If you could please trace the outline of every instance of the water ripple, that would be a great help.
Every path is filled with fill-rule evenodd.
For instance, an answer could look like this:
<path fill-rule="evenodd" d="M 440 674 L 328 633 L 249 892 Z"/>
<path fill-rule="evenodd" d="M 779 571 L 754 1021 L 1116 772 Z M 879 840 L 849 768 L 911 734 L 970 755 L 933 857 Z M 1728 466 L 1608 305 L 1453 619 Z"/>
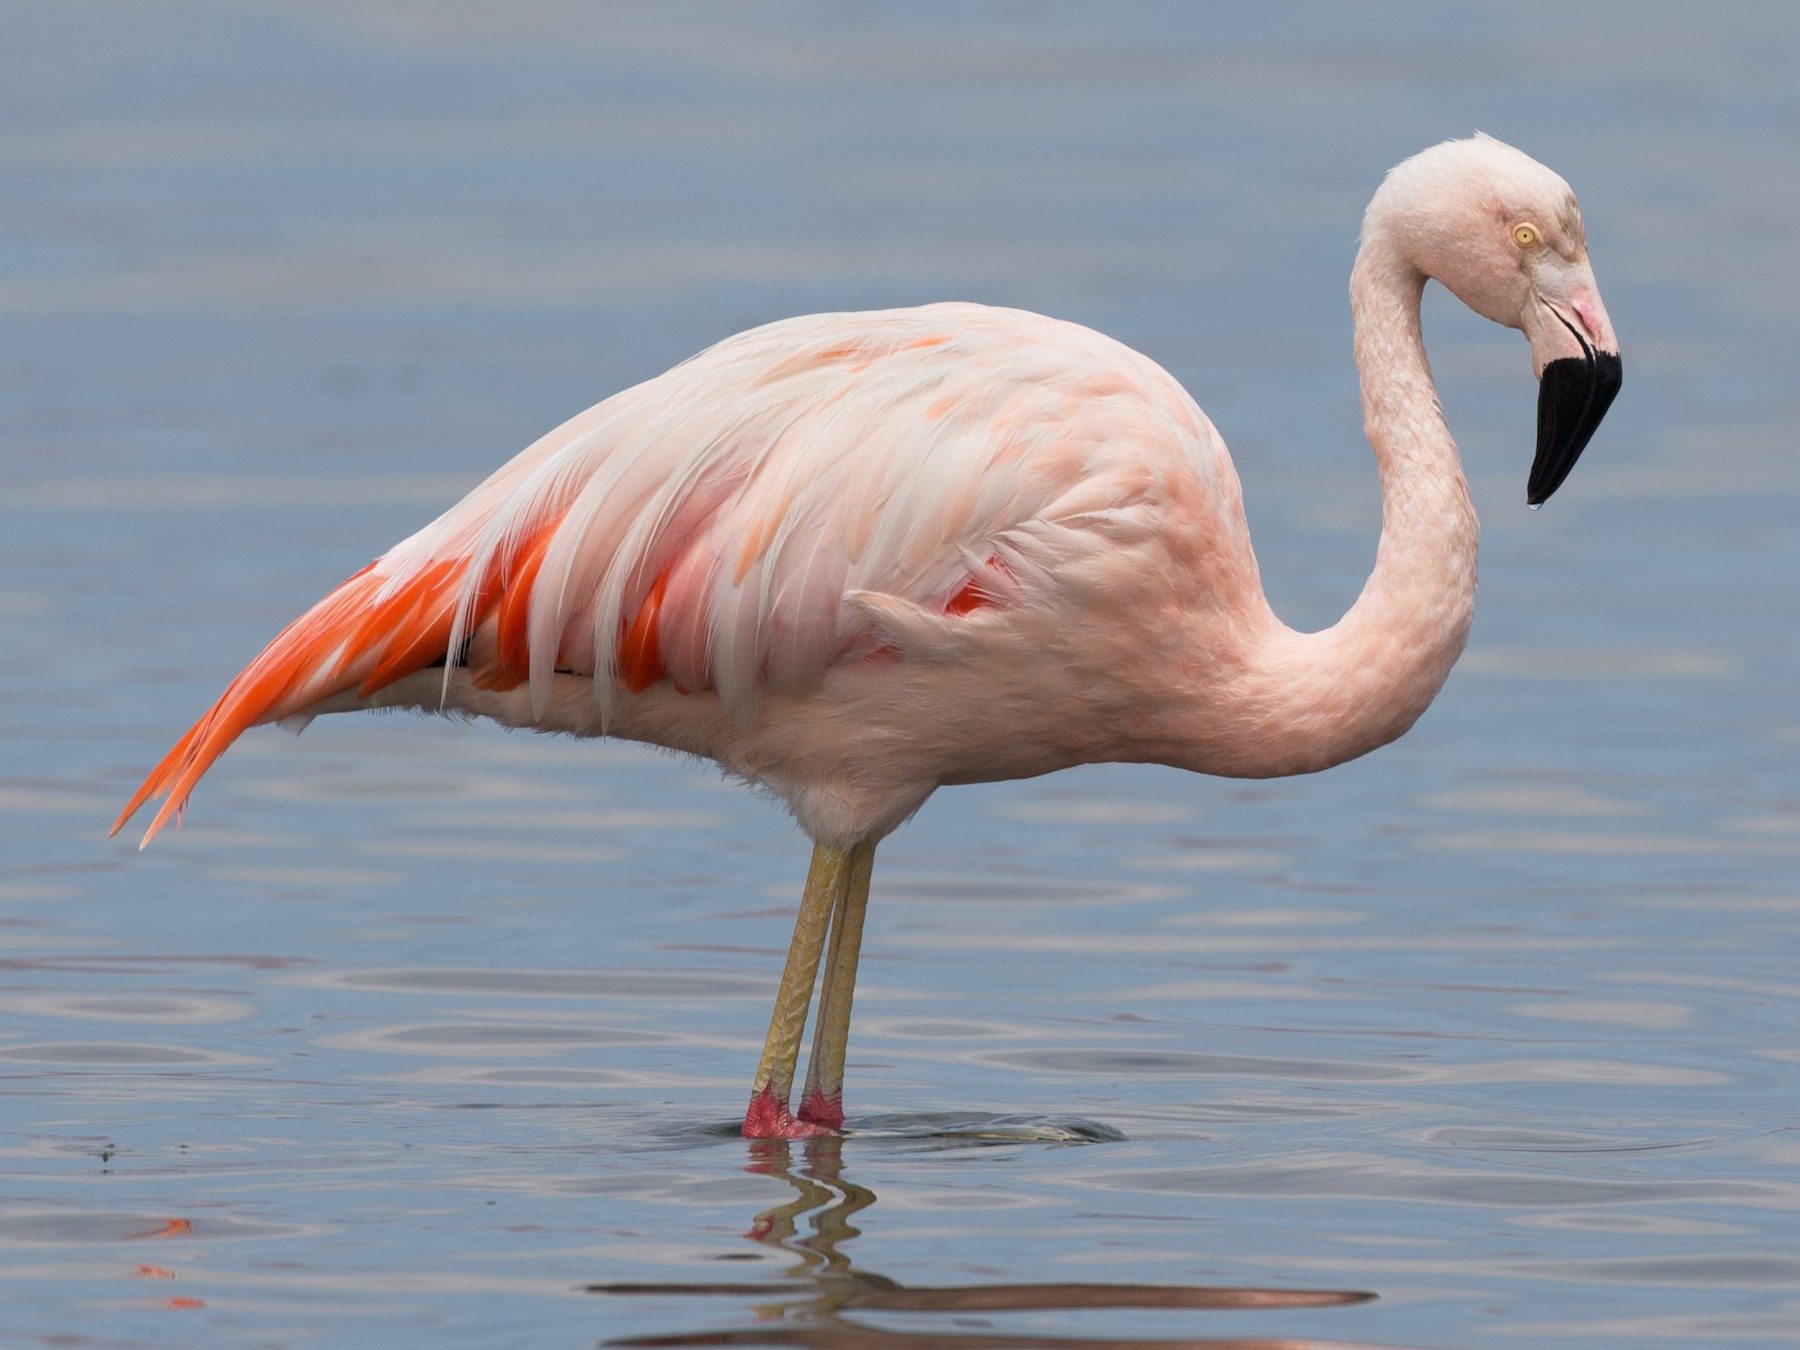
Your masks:
<path fill-rule="evenodd" d="M 765 998 L 771 996 L 772 981 L 711 971 L 645 967 L 634 969 L 491 969 L 415 967 L 366 969 L 319 973 L 296 977 L 289 982 L 313 987 L 393 993 L 493 997 L 596 998 L 667 1000 Z"/>

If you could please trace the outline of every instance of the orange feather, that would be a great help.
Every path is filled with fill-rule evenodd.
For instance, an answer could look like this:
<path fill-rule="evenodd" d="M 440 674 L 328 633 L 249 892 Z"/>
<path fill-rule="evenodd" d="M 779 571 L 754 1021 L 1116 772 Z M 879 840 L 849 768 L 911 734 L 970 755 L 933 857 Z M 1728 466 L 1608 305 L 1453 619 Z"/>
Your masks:
<path fill-rule="evenodd" d="M 619 678 L 632 693 L 641 693 L 667 676 L 660 652 L 660 618 L 670 573 L 666 569 L 658 577 L 621 638 L 618 655 Z"/>
<path fill-rule="evenodd" d="M 496 656 L 493 663 L 471 672 L 476 686 L 487 690 L 504 691 L 522 685 L 529 676 L 528 622 L 530 596 L 560 518 L 542 528 L 515 554 L 511 576 L 504 580 L 495 615 Z"/>

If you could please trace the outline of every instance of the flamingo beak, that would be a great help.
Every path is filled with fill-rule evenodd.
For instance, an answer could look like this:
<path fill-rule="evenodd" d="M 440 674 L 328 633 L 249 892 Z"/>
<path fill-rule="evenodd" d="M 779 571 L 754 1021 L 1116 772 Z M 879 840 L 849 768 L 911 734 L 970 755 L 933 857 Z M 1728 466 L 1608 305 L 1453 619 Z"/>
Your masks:
<path fill-rule="evenodd" d="M 1570 337 L 1578 354 L 1558 355 L 1541 365 L 1536 457 L 1528 480 L 1527 504 L 1535 509 L 1548 499 L 1567 478 L 1618 393 L 1623 380 L 1620 353 L 1597 344 L 1558 309 L 1545 306 L 1556 321 L 1556 348 L 1566 348 Z M 1610 327 L 1602 317 L 1598 325 L 1604 335 L 1610 336 Z"/>

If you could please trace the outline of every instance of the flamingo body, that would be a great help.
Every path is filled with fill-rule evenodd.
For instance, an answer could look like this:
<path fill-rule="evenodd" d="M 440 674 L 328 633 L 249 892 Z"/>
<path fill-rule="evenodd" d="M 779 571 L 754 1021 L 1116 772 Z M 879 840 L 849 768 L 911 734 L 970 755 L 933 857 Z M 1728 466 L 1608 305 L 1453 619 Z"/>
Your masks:
<path fill-rule="evenodd" d="M 874 845 L 944 784 L 1025 777 L 1095 760 L 1154 761 L 1214 774 L 1259 777 L 1321 770 L 1393 740 L 1423 713 L 1463 648 L 1473 611 L 1478 526 L 1419 336 L 1419 292 L 1435 277 L 1481 314 L 1526 332 L 1541 381 L 1533 505 L 1561 484 L 1619 388 L 1618 346 L 1589 265 L 1580 212 L 1564 180 L 1517 150 L 1483 136 L 1436 146 L 1395 168 L 1369 205 L 1351 285 L 1365 425 L 1383 483 L 1383 530 L 1374 571 L 1349 613 L 1322 633 L 1293 632 L 1265 602 L 1233 465 L 1218 434 L 1186 392 L 1153 361 L 1096 332 L 1035 314 L 963 303 L 791 319 L 743 333 L 582 413 L 529 447 L 447 512 L 344 583 L 281 633 L 154 770 L 118 822 L 160 794 L 147 843 L 236 736 L 259 723 L 386 706 L 477 714 L 513 727 L 635 739 L 706 757 L 781 796 L 815 844 L 814 860 L 745 1131 L 791 1138 L 840 1125 L 843 1051 Z M 787 1110 L 804 1019 L 823 958 L 822 1004 L 801 1120 Z"/>
<path fill-rule="evenodd" d="M 478 713 L 509 726 L 638 739 L 705 756 L 783 795 L 812 837 L 844 844 L 897 826 L 940 784 L 1036 775 L 1086 760 L 1157 757 L 1135 698 L 1162 698 L 1160 659 L 1179 610 L 1195 601 L 1176 580 L 1203 571 L 1213 582 L 1199 599 L 1227 616 L 1258 588 L 1235 473 L 1220 438 L 1186 392 L 1150 359 L 1080 326 L 1014 310 L 944 303 L 919 308 L 792 318 L 739 335 L 582 413 L 527 449 L 449 511 L 350 579 L 280 634 L 145 785 L 177 802 L 232 739 L 249 725 L 367 706 Z"/>

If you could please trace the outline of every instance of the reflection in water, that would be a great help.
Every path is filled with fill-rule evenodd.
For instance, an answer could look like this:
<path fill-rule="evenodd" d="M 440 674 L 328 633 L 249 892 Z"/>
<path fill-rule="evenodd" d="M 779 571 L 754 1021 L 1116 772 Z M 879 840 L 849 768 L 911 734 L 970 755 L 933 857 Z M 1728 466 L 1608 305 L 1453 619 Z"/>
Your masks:
<path fill-rule="evenodd" d="M 1201 1350 L 1324 1350 L 1343 1343 L 1260 1338 L 1144 1339 L 1046 1337 L 1035 1332 L 903 1332 L 871 1327 L 848 1316 L 857 1312 L 983 1314 L 1086 1310 L 1200 1310 L 1306 1309 L 1366 1303 L 1377 1295 L 1357 1291 L 1086 1283 L 1003 1284 L 907 1287 L 885 1277 L 856 1269 L 840 1247 L 861 1232 L 849 1221 L 876 1202 L 874 1192 L 843 1177 L 841 1137 L 804 1141 L 802 1165 L 795 1167 L 788 1141 L 750 1141 L 751 1172 L 782 1178 L 796 1190 L 794 1199 L 758 1214 L 746 1236 L 792 1258 L 785 1280 L 717 1283 L 628 1283 L 588 1285 L 587 1292 L 608 1295 L 719 1296 L 752 1300 L 755 1327 L 613 1339 L 606 1345 L 645 1347 L 780 1345 L 835 1350 L 991 1350 L 1011 1346 L 1053 1347 L 1057 1350 Z M 807 1215 L 810 1232 L 802 1237 L 798 1224 Z"/>

